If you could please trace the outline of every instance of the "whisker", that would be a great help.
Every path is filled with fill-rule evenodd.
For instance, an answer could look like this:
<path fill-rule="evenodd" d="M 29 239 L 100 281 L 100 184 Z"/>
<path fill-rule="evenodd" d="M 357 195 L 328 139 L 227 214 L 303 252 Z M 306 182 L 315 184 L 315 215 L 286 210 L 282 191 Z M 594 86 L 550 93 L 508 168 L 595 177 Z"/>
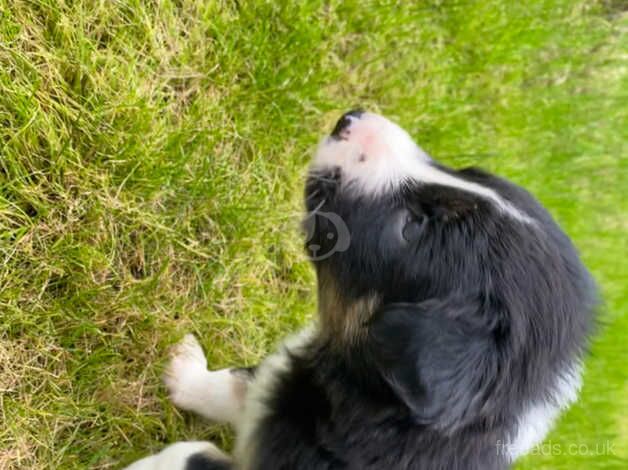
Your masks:
<path fill-rule="evenodd" d="M 313 198 L 320 194 L 320 189 L 317 189 L 314 191 L 306 197 L 306 201 L 308 201 Z"/>

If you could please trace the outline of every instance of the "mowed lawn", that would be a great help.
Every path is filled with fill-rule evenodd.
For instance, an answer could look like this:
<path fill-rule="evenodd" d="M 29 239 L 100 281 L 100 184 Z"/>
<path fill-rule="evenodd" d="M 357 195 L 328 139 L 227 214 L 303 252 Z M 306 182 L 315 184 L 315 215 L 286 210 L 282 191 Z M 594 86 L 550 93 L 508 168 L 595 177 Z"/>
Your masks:
<path fill-rule="evenodd" d="M 229 448 L 231 432 L 174 410 L 160 382 L 169 346 L 187 332 L 195 332 L 206 349 L 211 367 L 256 363 L 285 335 L 306 323 L 315 314 L 314 275 L 302 251 L 299 230 L 303 176 L 315 142 L 345 110 L 357 106 L 384 113 L 408 129 L 431 155 L 452 166 L 477 165 L 504 175 L 528 188 L 548 207 L 575 242 L 600 285 L 604 300 L 599 331 L 588 360 L 581 400 L 562 417 L 542 448 L 516 465 L 518 469 L 627 469 L 628 457 L 628 5 L 623 0 L 469 1 L 374 2 L 370 1 L 138 1 L 0 0 L 0 469 L 115 469 L 172 441 L 209 438 Z"/>

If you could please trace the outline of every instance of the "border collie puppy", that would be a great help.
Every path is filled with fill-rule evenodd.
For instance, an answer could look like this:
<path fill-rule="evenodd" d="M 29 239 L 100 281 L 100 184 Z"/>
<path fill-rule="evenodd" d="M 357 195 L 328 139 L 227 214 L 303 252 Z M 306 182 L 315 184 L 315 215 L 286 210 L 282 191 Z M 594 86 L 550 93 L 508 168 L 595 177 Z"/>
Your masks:
<path fill-rule="evenodd" d="M 201 346 L 189 335 L 176 347 L 164 380 L 175 405 L 215 421 L 233 423 L 238 434 L 233 458 L 206 442 L 177 443 L 128 467 L 133 470 L 167 469 L 314 470 L 504 469 L 544 438 L 560 411 L 576 399 L 581 379 L 581 362 L 592 327 L 596 300 L 595 286 L 572 244 L 544 208 L 527 192 L 510 182 L 477 169 L 454 170 L 437 163 L 424 153 L 403 129 L 379 115 L 354 110 L 343 115 L 330 136 L 324 137 L 315 155 L 306 185 L 308 247 L 317 274 L 319 322 L 292 339 L 256 368 L 209 371 Z"/>

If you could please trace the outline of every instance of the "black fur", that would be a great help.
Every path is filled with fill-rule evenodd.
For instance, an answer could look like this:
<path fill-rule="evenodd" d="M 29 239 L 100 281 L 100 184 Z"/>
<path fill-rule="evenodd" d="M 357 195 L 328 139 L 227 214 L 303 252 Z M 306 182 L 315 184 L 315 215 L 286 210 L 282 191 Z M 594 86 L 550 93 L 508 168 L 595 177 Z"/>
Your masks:
<path fill-rule="evenodd" d="M 343 115 L 338 121 L 336 125 L 330 134 L 332 138 L 340 139 L 342 131 L 348 127 L 351 122 L 350 117 L 356 117 L 358 118 L 365 112 L 359 109 L 357 109 L 348 112 Z"/>
<path fill-rule="evenodd" d="M 525 222 L 505 213 L 492 201 L 472 193 L 436 185 L 407 183 L 400 190 L 377 196 L 361 196 L 348 185 L 342 185 L 341 172 L 336 169 L 310 176 L 306 189 L 307 210 L 339 214 L 351 232 L 350 248 L 314 262 L 320 281 L 340 286 L 340 301 L 347 305 L 374 294 L 379 300 L 378 308 L 365 317 L 355 341 L 335 342 L 333 337 L 321 336 L 290 358 L 289 371 L 280 373 L 268 403 L 269 413 L 257 427 L 253 469 L 385 469 L 503 469 L 509 466 L 509 457 L 496 446 L 513 435 L 519 418 L 532 403 L 553 400 L 558 376 L 581 359 L 591 330 L 596 297 L 593 282 L 570 241 L 540 204 L 526 191 L 502 179 L 476 169 L 454 170 L 438 167 L 456 177 L 488 187 L 528 218 Z M 332 252 L 334 240 L 328 237 L 330 220 L 317 216 L 310 242 Z"/>

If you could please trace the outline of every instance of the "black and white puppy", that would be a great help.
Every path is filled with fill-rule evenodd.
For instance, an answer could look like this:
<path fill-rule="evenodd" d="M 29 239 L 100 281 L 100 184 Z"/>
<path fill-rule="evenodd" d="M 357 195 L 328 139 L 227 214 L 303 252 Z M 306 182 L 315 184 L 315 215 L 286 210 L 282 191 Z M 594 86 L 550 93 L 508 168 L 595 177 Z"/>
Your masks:
<path fill-rule="evenodd" d="M 355 111 L 343 115 L 330 136 L 324 138 L 317 151 L 306 183 L 309 245 L 318 280 L 319 322 L 287 343 L 255 369 L 208 371 L 204 354 L 193 336 L 187 336 L 175 351 L 165 379 L 175 405 L 216 421 L 233 423 L 238 434 L 233 458 L 206 442 L 178 443 L 129 467 L 134 470 L 163 469 L 207 470 L 212 469 L 279 470 L 503 469 L 542 440 L 560 411 L 575 400 L 580 385 L 581 363 L 593 322 L 596 299 L 594 284 L 569 239 L 530 193 L 498 177 L 476 169 L 454 170 L 440 165 L 426 155 L 403 129 L 379 115 Z"/>

